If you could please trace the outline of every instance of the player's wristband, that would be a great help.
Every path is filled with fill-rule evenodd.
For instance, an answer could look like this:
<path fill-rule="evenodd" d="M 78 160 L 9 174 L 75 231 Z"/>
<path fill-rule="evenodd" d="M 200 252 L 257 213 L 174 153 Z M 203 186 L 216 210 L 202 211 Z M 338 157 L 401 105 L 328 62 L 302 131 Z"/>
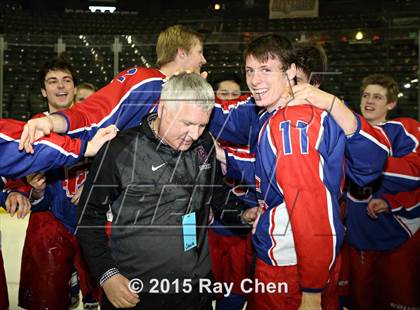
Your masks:
<path fill-rule="evenodd" d="M 102 275 L 99 282 L 100 286 L 103 286 L 104 283 L 113 276 L 120 273 L 118 269 L 116 268 L 111 268 Z"/>

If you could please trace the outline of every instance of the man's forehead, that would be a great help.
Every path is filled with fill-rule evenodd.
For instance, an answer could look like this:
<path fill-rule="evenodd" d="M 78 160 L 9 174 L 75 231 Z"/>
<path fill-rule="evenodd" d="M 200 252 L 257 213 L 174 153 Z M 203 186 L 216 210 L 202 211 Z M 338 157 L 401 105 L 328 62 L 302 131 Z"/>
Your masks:
<path fill-rule="evenodd" d="M 278 57 L 267 53 L 267 57 L 262 57 L 264 56 L 259 57 L 251 54 L 246 57 L 246 66 L 256 65 L 257 66 L 282 66 L 282 64 Z"/>
<path fill-rule="evenodd" d="M 371 93 L 385 95 L 387 94 L 387 89 L 384 87 L 380 85 L 376 84 L 368 84 L 364 90 L 364 93 Z"/>
<path fill-rule="evenodd" d="M 71 73 L 67 70 L 49 70 L 46 75 L 46 78 L 62 77 L 66 77 L 67 76 L 72 78 L 72 77 Z"/>

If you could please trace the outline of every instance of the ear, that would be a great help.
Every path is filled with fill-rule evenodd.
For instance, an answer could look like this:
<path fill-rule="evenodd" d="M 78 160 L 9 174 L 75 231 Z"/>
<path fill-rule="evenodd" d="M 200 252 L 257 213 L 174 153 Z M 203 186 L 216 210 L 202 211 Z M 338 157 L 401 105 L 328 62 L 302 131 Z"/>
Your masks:
<path fill-rule="evenodd" d="M 295 78 L 297 73 L 297 69 L 295 63 L 292 63 L 288 69 L 286 70 L 286 74 L 289 81 L 295 80 L 293 79 Z"/>
<path fill-rule="evenodd" d="M 182 48 L 178 48 L 177 51 L 177 55 L 180 59 L 184 59 L 187 55 L 186 51 Z"/>
<path fill-rule="evenodd" d="M 392 101 L 392 102 L 387 103 L 387 109 L 390 110 L 394 109 L 397 103 L 396 101 Z"/>
<path fill-rule="evenodd" d="M 48 97 L 47 96 L 46 90 L 42 88 L 41 89 L 41 93 L 44 98 Z"/>

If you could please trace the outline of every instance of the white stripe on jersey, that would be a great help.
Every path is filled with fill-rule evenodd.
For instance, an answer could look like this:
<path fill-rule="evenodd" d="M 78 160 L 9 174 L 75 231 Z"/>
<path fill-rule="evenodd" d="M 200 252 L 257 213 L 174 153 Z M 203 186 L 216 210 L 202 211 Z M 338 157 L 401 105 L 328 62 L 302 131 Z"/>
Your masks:
<path fill-rule="evenodd" d="M 255 162 L 255 157 L 241 157 L 237 155 L 227 152 L 228 156 L 231 157 L 235 158 L 236 160 L 245 161 L 251 162 Z"/>
<path fill-rule="evenodd" d="M 229 114 L 231 109 L 236 109 L 241 105 L 242 105 L 246 103 L 250 100 L 251 96 L 250 96 L 245 99 L 246 100 L 238 101 L 237 103 L 228 105 L 228 109 L 224 109 L 220 103 L 215 102 L 214 107 L 222 110 L 223 114 Z"/>
<path fill-rule="evenodd" d="M 392 177 L 403 178 L 415 181 L 420 181 L 420 177 L 413 176 L 400 174 L 396 173 L 386 172 L 384 172 L 381 174 Z"/>
<path fill-rule="evenodd" d="M 388 154 L 389 156 L 390 152 L 389 148 L 385 145 L 381 143 L 371 135 L 366 132 L 362 130 L 360 130 L 359 133 L 363 136 L 370 140 L 381 148 L 385 150 Z"/>
<path fill-rule="evenodd" d="M 75 158 L 78 158 L 80 155 L 70 152 L 67 151 L 63 148 L 52 142 L 46 140 L 42 140 L 40 141 L 34 142 L 34 145 L 43 144 L 50 146 L 50 147 L 55 149 L 66 156 L 71 156 Z M 14 139 L 2 133 L 0 133 L 0 138 L 6 141 L 12 142 L 12 141 L 17 143 L 18 144 L 20 140 L 18 139 Z"/>
<path fill-rule="evenodd" d="M 404 217 L 396 215 L 394 215 L 394 217 L 404 229 L 410 236 L 410 237 L 416 233 L 419 230 L 420 226 L 420 218 L 408 219 Z"/>
<path fill-rule="evenodd" d="M 367 203 L 371 200 L 373 196 L 371 194 L 368 198 L 361 200 L 357 199 L 354 197 L 348 192 L 347 193 L 347 198 L 354 202 L 359 203 Z"/>
<path fill-rule="evenodd" d="M 41 141 L 34 142 L 34 145 L 42 144 L 47 145 L 50 147 L 55 149 L 66 156 L 71 156 L 75 158 L 77 158 L 81 156 L 82 155 L 80 155 L 70 152 L 67 151 L 61 147 L 49 141 L 45 140 L 41 140 Z"/>
<path fill-rule="evenodd" d="M 402 127 L 406 135 L 410 137 L 413 141 L 415 145 L 415 146 L 412 151 L 413 152 L 415 152 L 419 144 L 419 142 L 415 136 L 408 132 L 404 126 L 404 124 L 400 122 L 394 121 L 387 121 L 387 123 L 391 123 L 399 125 Z"/>
<path fill-rule="evenodd" d="M 321 113 L 320 125 L 320 129 L 318 135 L 317 141 L 316 142 L 315 149 L 318 150 L 323 136 L 324 130 L 324 120 L 328 115 L 329 114 L 325 111 Z"/>
<path fill-rule="evenodd" d="M 393 212 L 399 211 L 403 209 L 405 209 L 407 211 L 411 211 L 420 206 L 420 202 L 418 202 L 418 203 L 411 207 L 407 208 L 405 208 L 401 206 L 397 208 L 393 208 L 392 211 Z"/>
<path fill-rule="evenodd" d="M 18 139 L 14 139 L 11 137 L 2 133 L 0 133 L 0 138 L 6 141 L 14 141 L 18 143 L 19 143 L 19 140 Z"/>
<path fill-rule="evenodd" d="M 297 264 L 297 258 L 291 225 L 287 209 L 284 201 L 282 204 L 268 211 L 269 213 L 269 228 L 268 232 L 272 243 L 272 245 L 267 254 L 271 261 L 273 266 L 289 266 Z"/>
<path fill-rule="evenodd" d="M 71 131 L 68 131 L 67 134 L 71 134 L 76 133 L 83 131 L 89 131 L 94 127 L 99 127 L 110 118 L 114 115 L 115 112 L 119 109 L 122 104 L 131 93 L 137 88 L 146 83 L 148 83 L 154 81 L 161 81 L 164 79 L 162 78 L 149 78 L 138 83 L 131 87 L 129 91 L 125 93 L 116 106 L 112 109 L 110 113 L 97 123 L 93 123 L 89 125 L 91 126 L 81 127 Z M 138 124 L 140 124 L 142 120 L 139 120 Z"/>

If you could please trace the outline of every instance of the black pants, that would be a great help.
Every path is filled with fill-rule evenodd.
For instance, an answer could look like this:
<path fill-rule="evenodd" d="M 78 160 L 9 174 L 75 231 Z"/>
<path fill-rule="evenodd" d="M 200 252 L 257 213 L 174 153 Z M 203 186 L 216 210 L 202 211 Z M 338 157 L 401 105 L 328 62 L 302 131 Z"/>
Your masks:
<path fill-rule="evenodd" d="M 194 291 L 189 294 L 155 294 L 139 293 L 140 301 L 135 307 L 128 309 L 139 310 L 212 310 L 212 296 L 207 293 L 199 293 Z M 103 294 L 101 305 L 101 310 L 113 310 L 118 308 L 113 307 L 107 298 L 105 294 Z"/>

